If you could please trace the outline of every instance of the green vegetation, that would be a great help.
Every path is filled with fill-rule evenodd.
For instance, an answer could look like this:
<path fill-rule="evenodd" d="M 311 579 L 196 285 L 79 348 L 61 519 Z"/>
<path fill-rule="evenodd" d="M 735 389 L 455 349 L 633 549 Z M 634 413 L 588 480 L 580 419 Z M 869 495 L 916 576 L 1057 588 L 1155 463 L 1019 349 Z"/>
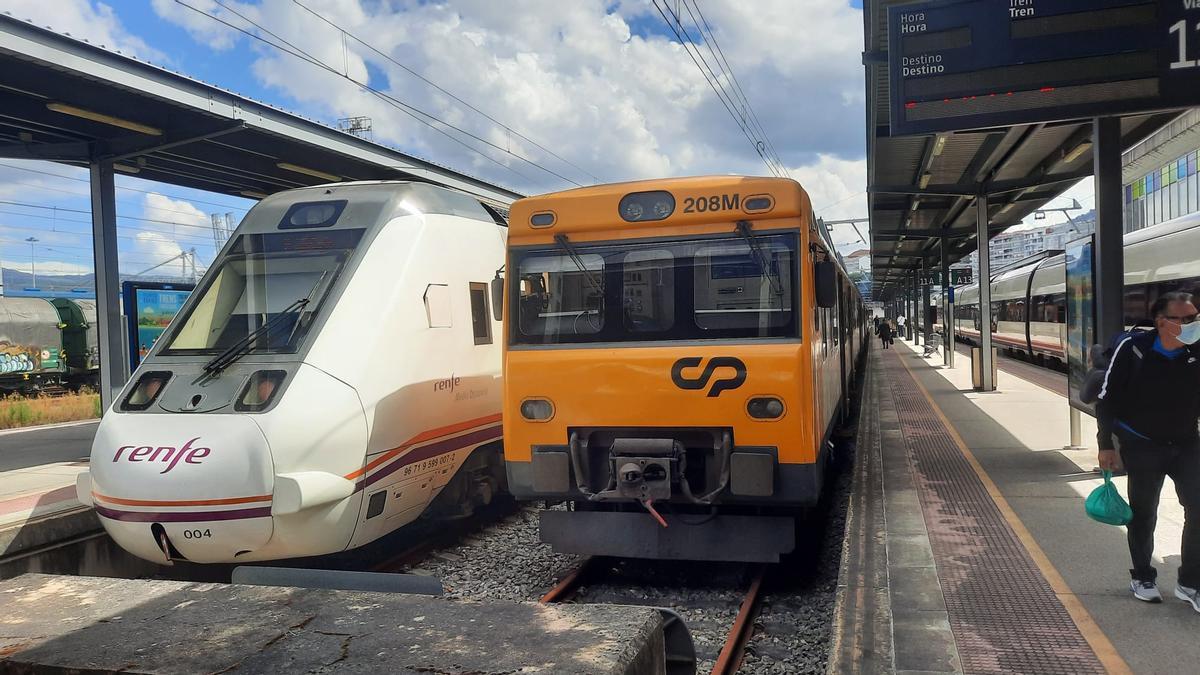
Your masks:
<path fill-rule="evenodd" d="M 100 418 L 100 399 L 98 393 L 86 389 L 79 392 L 51 397 L 47 396 L 25 397 L 14 394 L 0 399 L 0 429 L 17 428 L 38 425 Z"/>

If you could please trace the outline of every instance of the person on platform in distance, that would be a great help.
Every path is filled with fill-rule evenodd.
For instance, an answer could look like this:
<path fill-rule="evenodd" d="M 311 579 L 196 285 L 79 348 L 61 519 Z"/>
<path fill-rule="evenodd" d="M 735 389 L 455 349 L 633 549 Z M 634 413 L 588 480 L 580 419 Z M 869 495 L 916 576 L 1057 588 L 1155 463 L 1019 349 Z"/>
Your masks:
<path fill-rule="evenodd" d="M 885 320 L 878 323 L 876 330 L 876 333 L 881 341 L 883 349 L 888 349 L 892 341 L 892 329 L 889 322 Z"/>
<path fill-rule="evenodd" d="M 1103 470 L 1127 470 L 1129 501 L 1134 515 L 1126 533 L 1132 562 L 1130 589 L 1138 600 L 1157 603 L 1163 601 L 1156 584 L 1157 571 L 1152 565 L 1157 509 L 1165 476 L 1171 476 L 1184 512 L 1182 559 L 1174 595 L 1200 612 L 1200 505 L 1200 361 L 1200 323 L 1191 293 L 1168 293 L 1159 297 L 1151 309 L 1156 329 L 1126 336 L 1120 341 L 1110 361 L 1097 404 L 1099 464 Z"/>

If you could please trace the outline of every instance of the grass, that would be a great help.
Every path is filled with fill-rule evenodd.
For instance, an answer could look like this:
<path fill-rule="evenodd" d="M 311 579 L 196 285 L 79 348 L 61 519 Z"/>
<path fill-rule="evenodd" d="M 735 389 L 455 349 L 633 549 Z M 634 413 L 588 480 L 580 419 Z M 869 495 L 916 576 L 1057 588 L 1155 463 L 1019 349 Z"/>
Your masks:
<path fill-rule="evenodd" d="M 100 418 L 100 400 L 97 392 L 85 389 L 77 393 L 69 393 L 61 396 L 49 397 L 45 396 L 25 397 L 14 394 L 0 399 L 0 429 L 8 429 L 47 424 Z"/>

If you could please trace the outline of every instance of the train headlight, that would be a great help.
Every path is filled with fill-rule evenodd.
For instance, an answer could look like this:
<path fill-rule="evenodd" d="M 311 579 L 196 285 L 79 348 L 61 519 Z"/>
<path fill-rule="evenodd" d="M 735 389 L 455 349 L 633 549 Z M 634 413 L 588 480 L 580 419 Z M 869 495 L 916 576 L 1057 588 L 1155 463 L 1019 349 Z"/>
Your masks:
<path fill-rule="evenodd" d="M 664 191 L 653 191 L 628 194 L 622 198 L 619 204 L 619 213 L 623 220 L 630 222 L 640 222 L 657 221 L 665 219 L 673 213 L 675 206 L 675 199 L 671 193 Z"/>
<path fill-rule="evenodd" d="M 522 401 L 520 409 L 522 417 L 529 421 L 540 422 L 544 422 L 550 420 L 554 414 L 554 406 L 548 399 L 533 398 Z"/>
<path fill-rule="evenodd" d="M 126 398 L 121 403 L 119 407 L 123 410 L 139 411 L 148 409 L 159 396 L 171 378 L 172 373 L 168 371 L 151 371 L 143 374 L 138 380 Z"/>
<path fill-rule="evenodd" d="M 235 410 L 241 412 L 259 412 L 270 406 L 286 376 L 286 371 L 280 370 L 260 370 L 251 374 L 234 406 Z"/>
<path fill-rule="evenodd" d="M 756 397 L 750 399 L 747 404 L 747 414 L 754 419 L 767 420 L 780 418 L 785 413 L 785 408 L 782 401 L 774 397 Z"/>

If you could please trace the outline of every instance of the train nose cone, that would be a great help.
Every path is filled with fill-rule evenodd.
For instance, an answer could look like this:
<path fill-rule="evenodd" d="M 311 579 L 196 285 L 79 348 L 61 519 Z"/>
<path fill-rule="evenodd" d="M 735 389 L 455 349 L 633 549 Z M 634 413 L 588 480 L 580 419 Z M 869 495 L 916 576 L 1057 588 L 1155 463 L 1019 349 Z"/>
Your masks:
<path fill-rule="evenodd" d="M 147 560 L 166 562 L 164 535 L 178 554 L 193 562 L 233 561 L 239 553 L 252 551 L 268 542 L 272 533 L 271 505 L 273 484 L 273 468 L 269 448 L 258 426 L 248 416 L 127 414 L 109 412 L 102 421 L 93 444 L 90 466 L 94 506 L 107 531 L 123 548 Z"/>

